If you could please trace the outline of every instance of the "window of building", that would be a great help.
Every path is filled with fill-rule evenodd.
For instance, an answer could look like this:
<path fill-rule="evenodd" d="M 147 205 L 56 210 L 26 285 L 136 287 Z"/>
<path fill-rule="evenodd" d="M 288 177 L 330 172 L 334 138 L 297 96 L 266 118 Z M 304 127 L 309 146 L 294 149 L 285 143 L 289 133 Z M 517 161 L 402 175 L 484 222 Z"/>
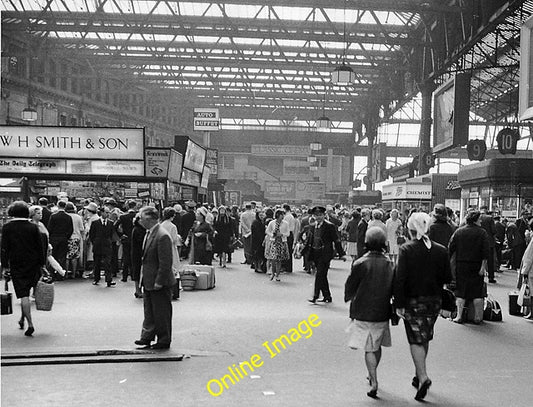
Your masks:
<path fill-rule="evenodd" d="M 65 113 L 61 113 L 59 116 L 59 126 L 66 126 L 67 124 L 67 115 Z"/>
<path fill-rule="evenodd" d="M 228 170 L 234 170 L 235 168 L 235 157 L 231 155 L 224 155 L 220 158 L 222 158 L 222 168 Z"/>
<path fill-rule="evenodd" d="M 70 120 L 70 124 L 68 125 L 73 126 L 77 126 L 78 122 L 78 121 L 77 117 L 71 117 Z"/>

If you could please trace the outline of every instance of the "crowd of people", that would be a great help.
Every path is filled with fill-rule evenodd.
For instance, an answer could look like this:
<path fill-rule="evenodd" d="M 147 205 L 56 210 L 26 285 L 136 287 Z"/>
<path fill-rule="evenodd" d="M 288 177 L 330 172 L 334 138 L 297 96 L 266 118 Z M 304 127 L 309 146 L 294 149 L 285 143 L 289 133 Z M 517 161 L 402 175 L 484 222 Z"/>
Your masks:
<path fill-rule="evenodd" d="M 130 278 L 135 284 L 134 297 L 143 299 L 145 313 L 141 337 L 135 344 L 163 349 L 170 347 L 172 310 L 171 301 L 180 298 L 179 268 L 181 263 L 216 265 L 223 269 L 231 262 L 234 249 L 243 247 L 245 263 L 256 272 L 268 275 L 270 280 L 280 282 L 283 273 L 294 272 L 293 259 L 303 258 L 303 272 L 314 275 L 315 283 L 310 303 L 333 301 L 327 277 L 331 261 L 351 256 L 352 265 L 345 289 L 345 301 L 351 301 L 350 316 L 353 323 L 350 347 L 364 349 L 371 388 L 369 396 L 377 396 L 377 369 L 381 356 L 381 346 L 390 346 L 389 319 L 394 313 L 403 318 L 416 373 L 412 383 L 417 389 L 417 399 L 423 399 L 431 383 L 425 368 L 429 342 L 433 337 L 433 327 L 441 306 L 441 291 L 445 283 L 455 290 L 457 311 L 453 322 L 464 323 L 463 310 L 468 303 L 475 309 L 473 323 L 480 324 L 483 318 L 484 279 L 496 284 L 495 273 L 503 267 L 519 270 L 519 275 L 531 275 L 533 259 L 530 212 L 524 209 L 519 219 L 511 221 L 489 212 L 486 207 L 468 210 L 461 222 L 453 211 L 438 203 L 430 215 L 414 209 L 406 213 L 378 208 L 344 208 L 339 205 L 292 207 L 287 204 L 259 207 L 252 201 L 241 208 L 201 204 L 191 201 L 164 208 L 129 200 L 122 207 L 114 199 L 90 200 L 80 205 L 63 198 L 52 205 L 43 197 L 35 206 L 18 201 L 10 206 L 8 213 L 11 219 L 2 229 L 1 260 L 4 276 L 12 279 L 17 297 L 21 299 L 21 330 L 28 324 L 25 334 L 31 336 L 35 330 L 31 316 L 29 294 L 43 274 L 52 275 L 54 279 L 73 278 L 90 278 L 97 287 L 103 276 L 107 288 L 113 288 L 119 275 L 124 283 Z M 397 310 L 392 313 L 391 298 Z"/>

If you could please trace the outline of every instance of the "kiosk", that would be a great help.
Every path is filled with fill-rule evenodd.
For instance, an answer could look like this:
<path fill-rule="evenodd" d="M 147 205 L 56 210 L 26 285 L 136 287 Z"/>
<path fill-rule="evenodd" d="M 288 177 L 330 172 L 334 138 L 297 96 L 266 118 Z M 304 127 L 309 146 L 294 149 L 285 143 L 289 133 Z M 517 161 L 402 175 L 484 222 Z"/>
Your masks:
<path fill-rule="evenodd" d="M 478 208 L 484 205 L 488 206 L 489 210 L 499 213 L 504 217 L 513 218 L 519 217 L 521 208 L 530 207 L 533 201 L 533 159 L 521 158 L 497 158 L 462 167 L 458 174 L 458 180 L 461 185 L 461 208 L 462 214 L 469 208 Z"/>

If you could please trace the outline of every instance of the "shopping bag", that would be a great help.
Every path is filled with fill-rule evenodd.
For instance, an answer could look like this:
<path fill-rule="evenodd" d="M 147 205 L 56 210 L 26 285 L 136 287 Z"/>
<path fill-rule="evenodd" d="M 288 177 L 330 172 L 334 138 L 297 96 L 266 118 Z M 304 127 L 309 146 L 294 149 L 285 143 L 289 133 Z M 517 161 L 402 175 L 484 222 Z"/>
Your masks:
<path fill-rule="evenodd" d="M 54 299 L 54 284 L 50 282 L 51 283 L 44 282 L 42 279 L 37 282 L 35 289 L 35 302 L 37 310 L 46 311 L 51 311 Z"/>
<path fill-rule="evenodd" d="M 530 289 L 529 285 L 528 280 L 525 276 L 519 291 L 517 302 L 518 305 L 522 307 L 527 307 L 531 305 Z"/>
<path fill-rule="evenodd" d="M 6 279 L 5 283 L 4 292 L 0 293 L 1 303 L 1 315 L 8 315 L 13 313 L 13 304 L 12 293 L 8 291 L 8 282 Z"/>

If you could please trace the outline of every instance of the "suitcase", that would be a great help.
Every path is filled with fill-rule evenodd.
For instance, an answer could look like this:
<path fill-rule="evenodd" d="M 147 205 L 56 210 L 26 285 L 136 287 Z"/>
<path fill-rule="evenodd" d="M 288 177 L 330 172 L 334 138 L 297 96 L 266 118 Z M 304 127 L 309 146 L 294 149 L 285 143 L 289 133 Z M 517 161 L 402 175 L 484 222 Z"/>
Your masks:
<path fill-rule="evenodd" d="M 215 269 L 213 266 L 205 265 L 192 265 L 188 267 L 194 268 L 194 269 L 198 278 L 196 284 L 195 289 L 202 290 L 211 289 L 215 287 Z"/>
<path fill-rule="evenodd" d="M 517 303 L 517 301 L 519 293 L 518 291 L 512 291 L 508 293 L 509 301 L 509 314 L 511 315 L 518 316 L 522 316 L 521 308 Z"/>

